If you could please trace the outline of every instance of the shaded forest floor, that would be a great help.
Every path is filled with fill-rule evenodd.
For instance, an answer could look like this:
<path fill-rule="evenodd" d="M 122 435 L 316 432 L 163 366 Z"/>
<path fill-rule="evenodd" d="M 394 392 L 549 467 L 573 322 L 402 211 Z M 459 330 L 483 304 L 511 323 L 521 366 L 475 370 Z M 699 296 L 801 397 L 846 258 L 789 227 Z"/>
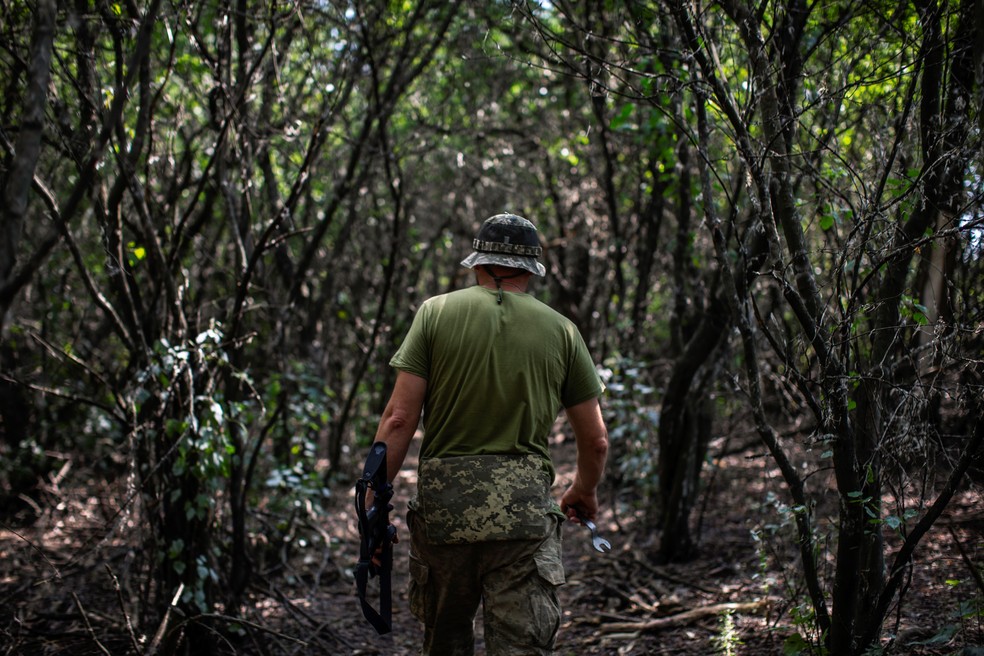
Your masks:
<path fill-rule="evenodd" d="M 808 610 L 789 531 L 776 507 L 782 488 L 769 461 L 755 445 L 736 453 L 715 457 L 697 512 L 699 555 L 687 563 L 659 566 L 651 559 L 658 538 L 642 530 L 641 511 L 607 503 L 599 526 L 614 548 L 606 554 L 594 552 L 585 528 L 567 524 L 564 535 L 568 584 L 561 589 L 564 619 L 558 642 L 558 655 L 730 654 L 779 655 L 808 624 L 794 621 Z M 88 473 L 64 471 L 48 479 L 39 518 L 31 525 L 0 527 L 0 654 L 142 654 L 153 637 L 126 626 L 134 620 L 142 583 L 126 574 L 139 559 L 139 545 L 127 543 L 125 532 L 106 529 L 117 521 L 105 482 Z M 257 578 L 244 609 L 243 635 L 237 643 L 222 642 L 230 653 L 311 655 L 318 654 L 416 654 L 422 636 L 406 605 L 407 540 L 397 546 L 394 573 L 394 632 L 379 638 L 362 618 L 350 573 L 359 551 L 349 489 L 336 490 L 324 533 L 331 536 L 329 548 L 299 549 L 276 572 Z M 886 626 L 885 654 L 984 654 L 984 619 L 976 612 L 981 599 L 967 563 L 984 563 L 984 512 L 978 486 L 960 495 L 921 546 L 905 598 Z M 398 480 L 396 523 L 403 538 L 405 498 L 412 488 L 415 463 L 412 454 Z M 553 446 L 558 466 L 557 497 L 572 476 L 573 444 L 559 441 Z M 477 654 L 483 654 L 479 619 Z"/>

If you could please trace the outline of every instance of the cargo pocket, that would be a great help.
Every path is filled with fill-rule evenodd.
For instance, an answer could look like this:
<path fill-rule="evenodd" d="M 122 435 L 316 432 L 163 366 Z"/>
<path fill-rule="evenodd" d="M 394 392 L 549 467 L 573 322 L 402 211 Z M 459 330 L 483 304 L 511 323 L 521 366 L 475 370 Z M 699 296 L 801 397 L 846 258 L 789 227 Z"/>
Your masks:
<path fill-rule="evenodd" d="M 534 556 L 534 558 L 539 576 L 547 583 L 555 587 L 562 585 L 566 582 L 565 570 L 559 557 L 554 553 L 541 551 Z"/>
<path fill-rule="evenodd" d="M 409 571 L 410 577 L 408 591 L 408 598 L 409 608 L 414 617 L 428 626 L 433 623 L 429 621 L 434 614 L 427 611 L 433 606 L 429 601 L 428 589 L 429 569 L 428 565 L 411 553 L 409 560 Z"/>
<path fill-rule="evenodd" d="M 566 582 L 564 567 L 558 555 L 550 551 L 542 551 L 534 556 L 539 582 L 536 592 L 530 596 L 531 624 L 530 628 L 535 644 L 542 649 L 549 651 L 553 649 L 561 618 L 561 609 L 557 593 L 558 587 Z"/>

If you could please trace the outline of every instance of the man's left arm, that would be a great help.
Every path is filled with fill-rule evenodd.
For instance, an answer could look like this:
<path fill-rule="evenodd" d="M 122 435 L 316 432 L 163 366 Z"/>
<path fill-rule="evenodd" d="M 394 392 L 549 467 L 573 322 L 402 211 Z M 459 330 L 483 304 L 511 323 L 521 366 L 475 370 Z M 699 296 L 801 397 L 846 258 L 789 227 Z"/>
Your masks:
<path fill-rule="evenodd" d="M 389 521 L 390 501 L 393 494 L 392 482 L 402 466 L 421 415 L 426 387 L 426 379 L 399 370 L 394 389 L 381 418 L 374 441 L 385 445 L 385 463 L 381 460 L 382 450 L 376 445 L 371 449 L 363 476 L 356 484 L 356 502 L 361 540 L 360 559 L 355 571 L 356 587 L 364 615 L 380 635 L 387 633 L 392 629 L 391 614 L 392 597 L 391 592 L 392 544 L 399 542 L 395 527 Z M 367 598 L 368 578 L 379 575 L 379 610 L 372 607 Z M 381 466 L 385 465 L 387 484 L 383 484 Z"/>
<path fill-rule="evenodd" d="M 387 477 L 391 483 L 402 467 L 411 442 L 420 420 L 427 388 L 427 379 L 402 370 L 398 372 L 392 394 L 382 414 L 374 441 L 386 443 L 387 448 Z"/>

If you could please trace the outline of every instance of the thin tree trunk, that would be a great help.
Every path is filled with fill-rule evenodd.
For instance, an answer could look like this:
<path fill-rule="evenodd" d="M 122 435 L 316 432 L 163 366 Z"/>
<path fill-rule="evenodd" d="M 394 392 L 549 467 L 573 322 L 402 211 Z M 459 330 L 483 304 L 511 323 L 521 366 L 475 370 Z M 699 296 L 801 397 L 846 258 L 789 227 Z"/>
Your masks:
<path fill-rule="evenodd" d="M 15 141 L 15 153 L 3 187 L 3 206 L 0 210 L 0 335 L 2 333 L 6 315 L 18 288 L 11 288 L 8 284 L 14 270 L 19 250 L 36 166 L 40 157 L 54 36 L 55 32 L 56 4 L 53 0 L 38 0 L 34 10 L 35 20 L 25 94 L 18 135 Z"/>

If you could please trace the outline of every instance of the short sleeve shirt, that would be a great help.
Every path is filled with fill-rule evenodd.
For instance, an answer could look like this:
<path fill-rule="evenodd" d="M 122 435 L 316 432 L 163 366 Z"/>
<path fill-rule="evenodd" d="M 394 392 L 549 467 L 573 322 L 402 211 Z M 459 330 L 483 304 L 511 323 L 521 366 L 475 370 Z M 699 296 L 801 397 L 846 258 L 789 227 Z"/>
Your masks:
<path fill-rule="evenodd" d="M 389 364 L 428 380 L 424 409 L 421 458 L 492 454 L 533 454 L 544 458 L 549 468 L 548 434 L 560 410 L 600 396 L 604 389 L 583 339 L 572 322 L 529 294 L 502 292 L 502 304 L 497 303 L 497 291 L 475 286 L 427 299 L 418 310 L 408 334 Z"/>

